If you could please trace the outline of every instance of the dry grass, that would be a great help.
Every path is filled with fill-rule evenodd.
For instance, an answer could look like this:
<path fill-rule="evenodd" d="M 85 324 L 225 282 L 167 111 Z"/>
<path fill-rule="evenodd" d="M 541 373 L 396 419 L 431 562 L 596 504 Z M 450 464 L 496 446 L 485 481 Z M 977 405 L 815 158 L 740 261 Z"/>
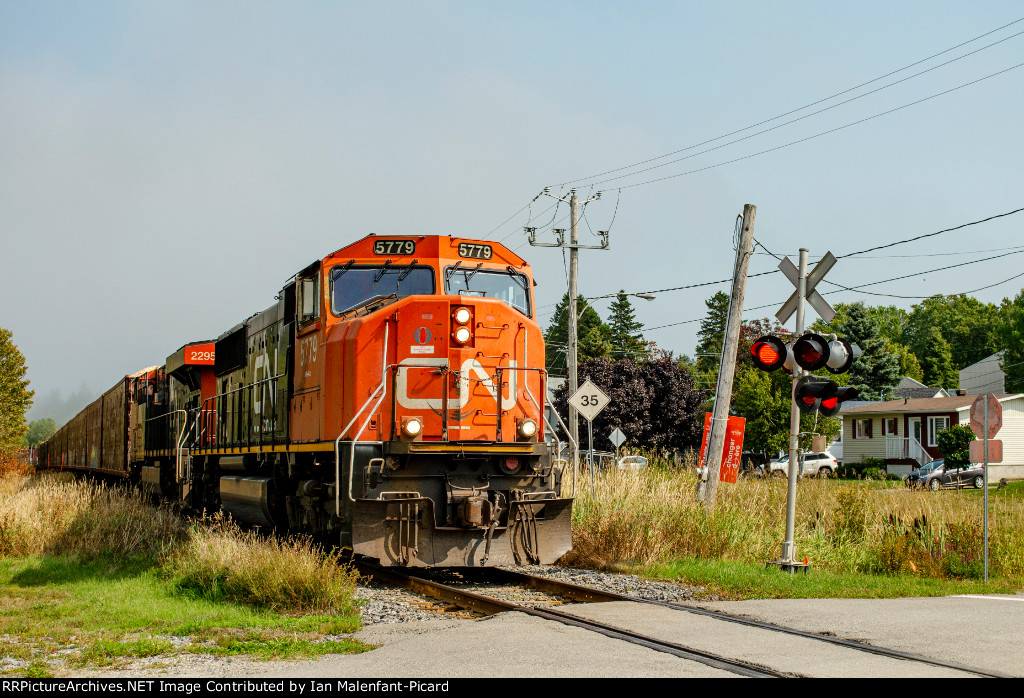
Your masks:
<path fill-rule="evenodd" d="M 354 598 L 357 575 L 349 566 L 341 565 L 337 554 L 326 553 L 302 539 L 282 540 L 258 536 L 220 518 L 206 519 L 187 525 L 167 507 L 154 508 L 136 491 L 79 480 L 66 473 L 30 474 L 11 472 L 0 478 L 0 556 L 15 558 L 34 556 L 96 560 L 132 561 L 161 566 L 178 590 L 213 600 L 226 600 L 279 611 L 357 614 Z"/>
<path fill-rule="evenodd" d="M 358 575 L 351 567 L 341 564 L 339 552 L 331 553 L 320 550 L 303 538 L 279 539 L 262 537 L 251 531 L 243 531 L 229 521 L 216 518 L 197 522 L 192 528 L 188 541 L 174 550 L 164 566 L 180 588 L 214 600 L 230 600 L 275 610 L 306 611 L 321 613 L 346 614 L 357 611 L 352 598 Z"/>
<path fill-rule="evenodd" d="M 622 562 L 651 564 L 683 558 L 741 560 L 758 562 L 779 557 L 785 530 L 786 486 L 785 479 L 741 479 L 737 485 L 720 484 L 713 513 L 695 501 L 696 479 L 692 471 L 653 467 L 639 473 L 610 470 L 597 475 L 592 494 L 589 476 L 579 483 L 574 511 L 574 548 L 563 563 L 602 567 Z M 965 492 L 909 491 L 900 484 L 808 479 L 798 484 L 796 535 L 797 549 L 821 568 L 837 572 L 900 572 L 945 578 L 981 576 L 982 538 L 982 515 L 979 497 Z M 992 498 L 990 509 L 990 564 L 993 571 L 1015 577 L 1024 576 L 1024 501 Z"/>
<path fill-rule="evenodd" d="M 0 555 L 15 557 L 34 555 L 69 556 L 85 559 L 107 558 L 122 559 L 148 558 L 157 559 L 185 537 L 186 528 L 167 508 L 155 509 L 147 505 L 140 495 L 122 488 L 87 483 L 67 474 L 28 475 L 14 473 L 0 479 Z"/>

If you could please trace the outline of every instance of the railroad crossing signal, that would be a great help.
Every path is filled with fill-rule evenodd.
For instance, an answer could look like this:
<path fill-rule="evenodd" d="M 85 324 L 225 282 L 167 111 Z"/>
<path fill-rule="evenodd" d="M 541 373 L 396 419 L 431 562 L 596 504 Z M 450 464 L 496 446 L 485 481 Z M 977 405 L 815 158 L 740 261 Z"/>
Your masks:
<path fill-rule="evenodd" d="M 850 369 L 854 360 L 862 355 L 860 348 L 839 337 L 829 340 L 815 333 L 807 333 L 791 344 L 785 346 L 780 338 L 769 335 L 758 338 L 753 344 L 751 350 L 757 369 L 770 372 L 784 366 L 791 373 L 796 365 L 808 372 L 824 368 L 834 374 L 844 373 Z M 842 403 L 858 396 L 857 389 L 848 387 L 839 387 L 835 382 L 807 374 L 799 379 L 794 388 L 794 399 L 800 411 L 811 414 L 818 412 L 824 416 L 833 416 L 838 413 Z"/>
<path fill-rule="evenodd" d="M 583 385 L 567 400 L 588 422 L 592 422 L 595 417 L 610 403 L 610 398 L 588 378 Z"/>
<path fill-rule="evenodd" d="M 825 255 L 806 278 L 806 300 L 817 312 L 825 322 L 831 322 L 835 315 L 835 311 L 815 289 L 816 285 L 835 264 L 837 260 L 829 251 Z M 785 324 L 797 309 L 798 301 L 798 290 L 794 292 L 778 312 L 776 316 L 780 323 Z M 779 268 L 790 281 L 799 289 L 799 271 L 789 258 L 785 257 L 779 264 Z"/>

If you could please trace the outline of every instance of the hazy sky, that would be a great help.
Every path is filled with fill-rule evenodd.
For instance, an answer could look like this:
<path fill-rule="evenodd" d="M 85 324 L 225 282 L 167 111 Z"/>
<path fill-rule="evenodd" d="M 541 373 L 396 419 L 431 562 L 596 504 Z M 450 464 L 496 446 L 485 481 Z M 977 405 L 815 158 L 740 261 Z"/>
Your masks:
<path fill-rule="evenodd" d="M 503 240 L 534 265 L 542 326 L 567 286 L 561 252 L 529 247 L 521 228 L 529 222 L 550 242 L 551 198 L 524 208 L 541 189 L 575 180 L 581 194 L 605 193 L 586 209 L 581 242 L 598 243 L 594 232 L 611 227 L 611 250 L 581 252 L 580 293 L 593 297 L 616 291 L 651 291 L 730 277 L 734 220 L 748 202 L 758 207 L 755 236 L 768 250 L 795 258 L 799 247 L 838 255 L 1024 208 L 1023 67 L 883 116 L 770 152 L 754 155 L 918 101 L 1024 63 L 1023 21 L 806 110 L 695 148 L 682 150 L 854 88 L 1024 17 L 1020 2 L 514 2 L 61 2 L 0 0 L 0 325 L 13 331 L 38 394 L 87 386 L 98 395 L 128 371 L 160 363 L 185 342 L 213 337 L 270 303 L 286 279 L 313 260 L 368 234 L 447 234 Z M 827 278 L 850 287 L 996 255 L 995 260 L 866 287 L 864 291 L 910 296 L 968 291 L 1021 273 L 1024 241 L 1024 213 L 840 262 Z M 647 337 L 678 353 L 693 353 L 704 301 L 723 285 L 660 293 L 655 302 L 635 301 L 638 318 L 651 329 Z M 748 317 L 771 316 L 793 289 L 780 273 L 751 279 L 747 297 Z M 619 179 L 593 175 L 675 151 L 679 162 Z M 915 301 L 820 287 L 832 302 L 890 303 L 909 308 Z M 975 294 L 994 303 L 1024 288 L 1024 277 Z M 776 269 L 777 261 L 762 253 L 753 258 L 751 274 Z M 1004 39 L 1008 40 L 942 67 L 935 66 Z M 567 227 L 562 206 L 553 227 Z M 758 136 L 759 130 L 807 117 Z"/>

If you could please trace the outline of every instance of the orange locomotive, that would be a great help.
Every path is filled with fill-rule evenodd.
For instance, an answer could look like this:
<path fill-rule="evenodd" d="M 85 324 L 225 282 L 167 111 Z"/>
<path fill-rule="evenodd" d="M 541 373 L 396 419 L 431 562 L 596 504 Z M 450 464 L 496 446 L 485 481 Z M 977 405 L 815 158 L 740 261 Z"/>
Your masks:
<path fill-rule="evenodd" d="M 571 499 L 560 496 L 561 469 L 544 438 L 546 381 L 543 337 L 535 318 L 532 272 L 523 260 L 500 244 L 440 236 L 381 237 L 369 236 L 309 265 L 286 284 L 274 305 L 211 341 L 185 345 L 161 366 L 124 379 L 133 406 L 124 417 L 126 463 L 115 472 L 137 479 L 148 490 L 196 509 L 223 509 L 239 520 L 315 535 L 387 564 L 417 566 L 467 566 L 552 562 L 571 548 Z M 60 431 L 40 452 L 40 467 L 90 467 L 61 452 Z"/>

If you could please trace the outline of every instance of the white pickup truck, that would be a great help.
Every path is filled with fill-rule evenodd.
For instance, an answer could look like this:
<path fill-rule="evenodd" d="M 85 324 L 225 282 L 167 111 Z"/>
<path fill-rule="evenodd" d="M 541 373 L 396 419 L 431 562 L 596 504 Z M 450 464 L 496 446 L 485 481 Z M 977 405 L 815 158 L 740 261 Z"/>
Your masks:
<path fill-rule="evenodd" d="M 803 468 L 801 473 L 803 477 L 834 477 L 838 468 L 838 462 L 831 454 L 824 452 L 820 453 L 807 453 L 803 455 Z M 780 459 L 771 461 L 768 465 L 768 476 L 788 477 L 789 469 L 789 456 L 787 455 Z"/>

